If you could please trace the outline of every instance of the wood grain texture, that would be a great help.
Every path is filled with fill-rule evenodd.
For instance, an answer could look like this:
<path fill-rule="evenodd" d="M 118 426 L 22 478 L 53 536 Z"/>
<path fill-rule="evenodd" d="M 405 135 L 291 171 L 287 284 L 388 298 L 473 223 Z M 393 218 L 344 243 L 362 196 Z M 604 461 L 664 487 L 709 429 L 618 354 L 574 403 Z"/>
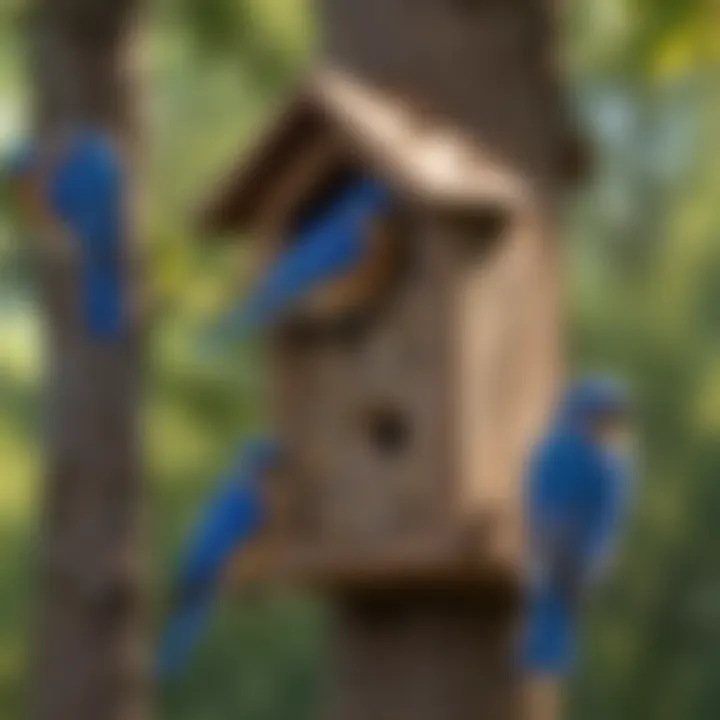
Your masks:
<path fill-rule="evenodd" d="M 379 556 L 396 541 L 446 528 L 448 503 L 442 484 L 444 477 L 441 439 L 446 417 L 443 365 L 448 344 L 444 340 L 445 326 L 443 268 L 435 262 L 436 248 L 432 239 L 413 234 L 408 249 L 408 264 L 381 310 L 348 337 L 332 335 L 298 343 L 288 341 L 283 348 L 278 386 L 282 388 L 279 414 L 282 433 L 288 445 L 293 477 L 289 480 L 298 494 L 297 521 L 290 535 L 304 547 L 310 539 L 322 553 L 324 545 Z M 389 414 L 400 427 L 399 446 L 386 447 L 382 429 L 374 426 L 379 416 Z"/>
<path fill-rule="evenodd" d="M 458 457 L 455 496 L 458 525 L 468 528 L 468 542 L 483 544 L 483 553 L 519 576 L 522 569 L 522 485 L 529 454 L 548 421 L 553 406 L 560 369 L 559 314 L 555 254 L 550 235 L 552 227 L 536 206 L 530 205 L 506 216 L 500 226 L 490 228 L 493 236 L 483 237 L 485 224 L 480 221 L 447 222 L 444 226 L 446 248 L 454 264 L 454 290 L 452 351 L 453 405 L 453 441 L 450 452 Z M 475 526 L 479 532 L 476 538 L 470 537 Z"/>

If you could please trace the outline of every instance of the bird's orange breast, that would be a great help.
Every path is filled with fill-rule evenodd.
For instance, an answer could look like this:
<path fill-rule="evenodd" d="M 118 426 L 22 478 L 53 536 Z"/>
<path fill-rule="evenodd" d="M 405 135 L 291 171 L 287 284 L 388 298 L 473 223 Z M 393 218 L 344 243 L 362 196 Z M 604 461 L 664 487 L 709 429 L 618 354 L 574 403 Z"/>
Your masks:
<path fill-rule="evenodd" d="M 397 276 L 400 263 L 400 241 L 391 217 L 380 217 L 368 222 L 368 243 L 365 257 L 358 267 L 345 275 L 316 289 L 298 308 L 297 315 L 305 318 L 318 320 L 338 318 L 348 313 L 360 312 L 371 307 L 386 295 L 391 288 Z"/>

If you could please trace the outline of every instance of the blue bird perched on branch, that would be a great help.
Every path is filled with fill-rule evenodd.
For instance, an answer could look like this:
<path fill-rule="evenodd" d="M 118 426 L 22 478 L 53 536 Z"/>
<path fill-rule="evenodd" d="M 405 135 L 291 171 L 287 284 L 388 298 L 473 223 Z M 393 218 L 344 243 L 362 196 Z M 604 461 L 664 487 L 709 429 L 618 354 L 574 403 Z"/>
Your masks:
<path fill-rule="evenodd" d="M 278 464 L 280 452 L 272 440 L 258 439 L 246 444 L 227 476 L 223 479 L 203 511 L 182 558 L 174 594 L 174 606 L 164 632 L 159 652 L 157 670 L 161 678 L 173 677 L 185 668 L 210 618 L 224 576 L 234 556 L 258 538 L 268 521 L 267 488 L 269 476 Z"/>
<path fill-rule="evenodd" d="M 286 314 L 315 293 L 333 283 L 347 278 L 360 269 L 372 253 L 373 235 L 370 231 L 374 217 L 390 206 L 391 196 L 386 188 L 375 180 L 363 179 L 350 185 L 320 211 L 300 226 L 288 243 L 287 248 L 271 266 L 239 308 L 222 323 L 223 328 L 240 335 L 270 327 L 285 318 Z"/>
<path fill-rule="evenodd" d="M 626 390 L 610 378 L 592 377 L 583 380 L 569 389 L 552 429 L 539 447 L 530 468 L 526 491 L 531 576 L 523 651 L 526 670 L 533 674 L 550 678 L 560 678 L 572 670 L 576 650 L 577 616 L 583 594 L 599 579 L 624 525 L 631 497 L 631 469 L 624 451 L 617 441 L 627 429 L 630 402 Z"/>
<path fill-rule="evenodd" d="M 77 131 L 67 138 L 58 151 L 47 163 L 41 162 L 38 149 L 32 146 L 24 148 L 10 161 L 10 175 L 16 186 L 21 209 L 45 251 L 62 250 L 81 259 L 81 297 L 85 324 L 90 335 L 100 340 L 112 340 L 122 332 L 124 311 L 121 284 L 121 244 L 123 232 L 124 171 L 118 154 L 109 136 L 93 131 Z"/>

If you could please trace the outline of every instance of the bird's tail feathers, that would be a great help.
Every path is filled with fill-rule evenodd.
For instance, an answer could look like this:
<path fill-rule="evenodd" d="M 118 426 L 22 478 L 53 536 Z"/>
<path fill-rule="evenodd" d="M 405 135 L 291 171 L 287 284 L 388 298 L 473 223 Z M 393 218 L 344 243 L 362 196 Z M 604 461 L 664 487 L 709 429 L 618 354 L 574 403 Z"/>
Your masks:
<path fill-rule="evenodd" d="M 168 623 L 160 645 L 157 660 L 156 671 L 158 679 L 166 681 L 180 674 L 187 666 L 212 616 L 213 597 L 210 593 L 200 596 L 196 596 L 179 606 Z"/>

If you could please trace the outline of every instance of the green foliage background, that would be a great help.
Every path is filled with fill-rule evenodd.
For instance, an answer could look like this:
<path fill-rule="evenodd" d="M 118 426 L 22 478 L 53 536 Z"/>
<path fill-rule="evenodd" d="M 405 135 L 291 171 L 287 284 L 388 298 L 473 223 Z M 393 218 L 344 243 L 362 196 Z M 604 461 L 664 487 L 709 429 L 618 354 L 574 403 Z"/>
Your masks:
<path fill-rule="evenodd" d="M 589 720 L 715 720 L 720 712 L 720 567 L 714 549 L 720 546 L 720 159 L 720 16 L 710 0 L 580 0 L 570 4 L 565 29 L 570 100 L 598 149 L 596 174 L 589 186 L 569 202 L 563 242 L 572 330 L 570 348 L 577 364 L 616 368 L 629 375 L 637 389 L 645 438 L 644 477 L 639 512 L 616 575 L 587 614 L 588 646 L 573 694 L 573 717 Z M 149 509 L 157 615 L 179 542 L 210 483 L 244 435 L 264 425 L 262 361 L 254 347 L 242 346 L 215 355 L 202 345 L 201 331 L 231 301 L 243 276 L 244 248 L 199 242 L 191 226 L 192 209 L 229 157 L 250 141 L 287 88 L 304 72 L 314 46 L 312 18 L 303 0 L 155 0 L 149 22 L 145 107 L 149 128 L 146 192 L 148 275 L 158 308 L 146 417 L 150 474 Z M 0 213 L 0 719 L 24 717 L 28 693 L 28 647 L 32 631 L 33 578 L 40 470 L 42 347 L 30 269 L 22 241 Z M 253 720 L 297 720 L 314 717 L 320 681 L 323 612 L 310 599 L 275 596 L 226 602 L 189 676 L 160 694 L 161 717 L 186 720 L 243 716 Z M 28 91 L 23 62 L 25 0 L 3 0 L 0 9 L 0 146 L 7 147 L 23 132 Z"/>

